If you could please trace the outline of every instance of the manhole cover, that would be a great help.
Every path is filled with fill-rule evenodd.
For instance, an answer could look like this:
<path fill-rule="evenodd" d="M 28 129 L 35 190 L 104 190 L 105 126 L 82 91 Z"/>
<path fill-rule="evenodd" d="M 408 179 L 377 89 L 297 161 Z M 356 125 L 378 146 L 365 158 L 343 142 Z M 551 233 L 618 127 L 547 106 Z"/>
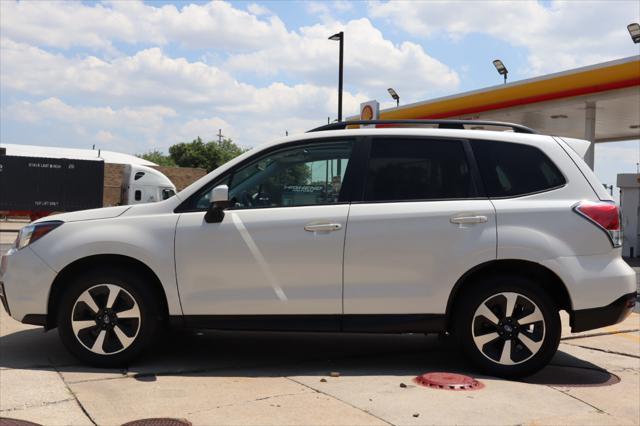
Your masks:
<path fill-rule="evenodd" d="M 426 387 L 447 390 L 477 390 L 482 388 L 485 386 L 480 382 L 471 377 L 453 373 L 433 372 L 435 373 L 427 373 L 417 377 L 414 379 L 416 383 Z"/>
<path fill-rule="evenodd" d="M 0 426 L 41 426 L 35 423 L 23 420 L 14 419 L 8 418 L 0 418 Z"/>
<path fill-rule="evenodd" d="M 192 426 L 192 423 L 184 419 L 164 418 L 150 418 L 149 419 L 145 419 L 135 420 L 124 424 L 121 426 Z"/>

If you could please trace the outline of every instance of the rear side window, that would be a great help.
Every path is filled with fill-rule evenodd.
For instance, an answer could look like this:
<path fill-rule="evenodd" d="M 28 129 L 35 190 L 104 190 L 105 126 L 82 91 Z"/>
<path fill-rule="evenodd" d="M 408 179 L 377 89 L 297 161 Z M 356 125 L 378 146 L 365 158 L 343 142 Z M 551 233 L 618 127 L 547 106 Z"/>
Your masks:
<path fill-rule="evenodd" d="M 365 194 L 365 201 L 389 201 L 459 199 L 473 196 L 473 191 L 469 168 L 462 142 L 455 140 L 433 140 L 413 138 L 401 139 L 373 139 L 372 144 Z"/>
<path fill-rule="evenodd" d="M 488 197 L 505 197 L 516 196 L 543 191 L 559 187 L 566 183 L 562 174 L 552 161 L 539 149 L 528 145 L 491 141 L 472 141 L 473 149 Z"/>

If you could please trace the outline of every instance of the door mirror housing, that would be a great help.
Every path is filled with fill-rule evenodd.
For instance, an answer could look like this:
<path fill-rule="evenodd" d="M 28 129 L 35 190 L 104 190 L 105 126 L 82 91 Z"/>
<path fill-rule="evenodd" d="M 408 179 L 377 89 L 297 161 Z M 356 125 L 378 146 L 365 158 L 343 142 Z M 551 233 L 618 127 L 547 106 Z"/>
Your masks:
<path fill-rule="evenodd" d="M 229 200 L 229 189 L 227 185 L 217 185 L 212 191 L 212 200 L 211 198 L 212 203 L 224 202 L 228 202 Z"/>
<path fill-rule="evenodd" d="M 210 223 L 221 223 L 225 215 L 224 210 L 229 207 L 229 189 L 227 185 L 219 185 L 212 190 L 210 206 L 205 215 L 205 222 Z"/>

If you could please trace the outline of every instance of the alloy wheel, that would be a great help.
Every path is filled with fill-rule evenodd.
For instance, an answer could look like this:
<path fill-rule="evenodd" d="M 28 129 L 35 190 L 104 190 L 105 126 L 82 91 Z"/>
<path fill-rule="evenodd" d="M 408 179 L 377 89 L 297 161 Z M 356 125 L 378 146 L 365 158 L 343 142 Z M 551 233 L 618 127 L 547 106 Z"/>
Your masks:
<path fill-rule="evenodd" d="M 521 294 L 513 292 L 501 292 L 486 299 L 479 305 L 474 314 L 471 326 L 473 341 L 480 352 L 488 359 L 498 364 L 508 366 L 523 363 L 539 352 L 543 344 L 545 336 L 545 323 L 543 315 L 540 309 L 532 300 Z"/>
<path fill-rule="evenodd" d="M 132 295 L 126 289 L 114 284 L 100 284 L 91 287 L 83 292 L 75 301 L 71 315 L 71 324 L 75 337 L 85 348 L 96 354 L 103 355 L 112 355 L 127 349 L 135 340 L 139 332 L 141 323 L 141 313 L 138 304 Z"/>

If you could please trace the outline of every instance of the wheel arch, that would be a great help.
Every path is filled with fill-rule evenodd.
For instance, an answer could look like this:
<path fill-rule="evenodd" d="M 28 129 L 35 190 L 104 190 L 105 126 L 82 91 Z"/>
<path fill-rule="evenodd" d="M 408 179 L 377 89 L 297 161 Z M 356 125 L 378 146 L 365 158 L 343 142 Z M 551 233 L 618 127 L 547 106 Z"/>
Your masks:
<path fill-rule="evenodd" d="M 572 314 L 572 303 L 566 286 L 562 280 L 553 271 L 538 263 L 519 259 L 502 259 L 489 261 L 476 266 L 468 271 L 456 282 L 449 296 L 446 309 L 446 314 L 447 330 L 451 329 L 451 320 L 456 307 L 457 302 L 467 289 L 471 288 L 478 281 L 491 275 L 504 274 L 523 276 L 534 279 L 553 299 L 557 303 L 558 307 Z"/>
<path fill-rule="evenodd" d="M 57 310 L 60 298 L 63 293 L 66 283 L 82 272 L 98 267 L 110 266 L 135 271 L 142 275 L 150 285 L 152 290 L 160 304 L 160 309 L 164 318 L 168 318 L 169 314 L 167 297 L 161 282 L 155 272 L 147 265 L 139 260 L 125 255 L 107 254 L 100 254 L 84 257 L 76 260 L 64 267 L 57 275 L 52 284 L 48 299 L 45 331 L 57 327 Z"/>

